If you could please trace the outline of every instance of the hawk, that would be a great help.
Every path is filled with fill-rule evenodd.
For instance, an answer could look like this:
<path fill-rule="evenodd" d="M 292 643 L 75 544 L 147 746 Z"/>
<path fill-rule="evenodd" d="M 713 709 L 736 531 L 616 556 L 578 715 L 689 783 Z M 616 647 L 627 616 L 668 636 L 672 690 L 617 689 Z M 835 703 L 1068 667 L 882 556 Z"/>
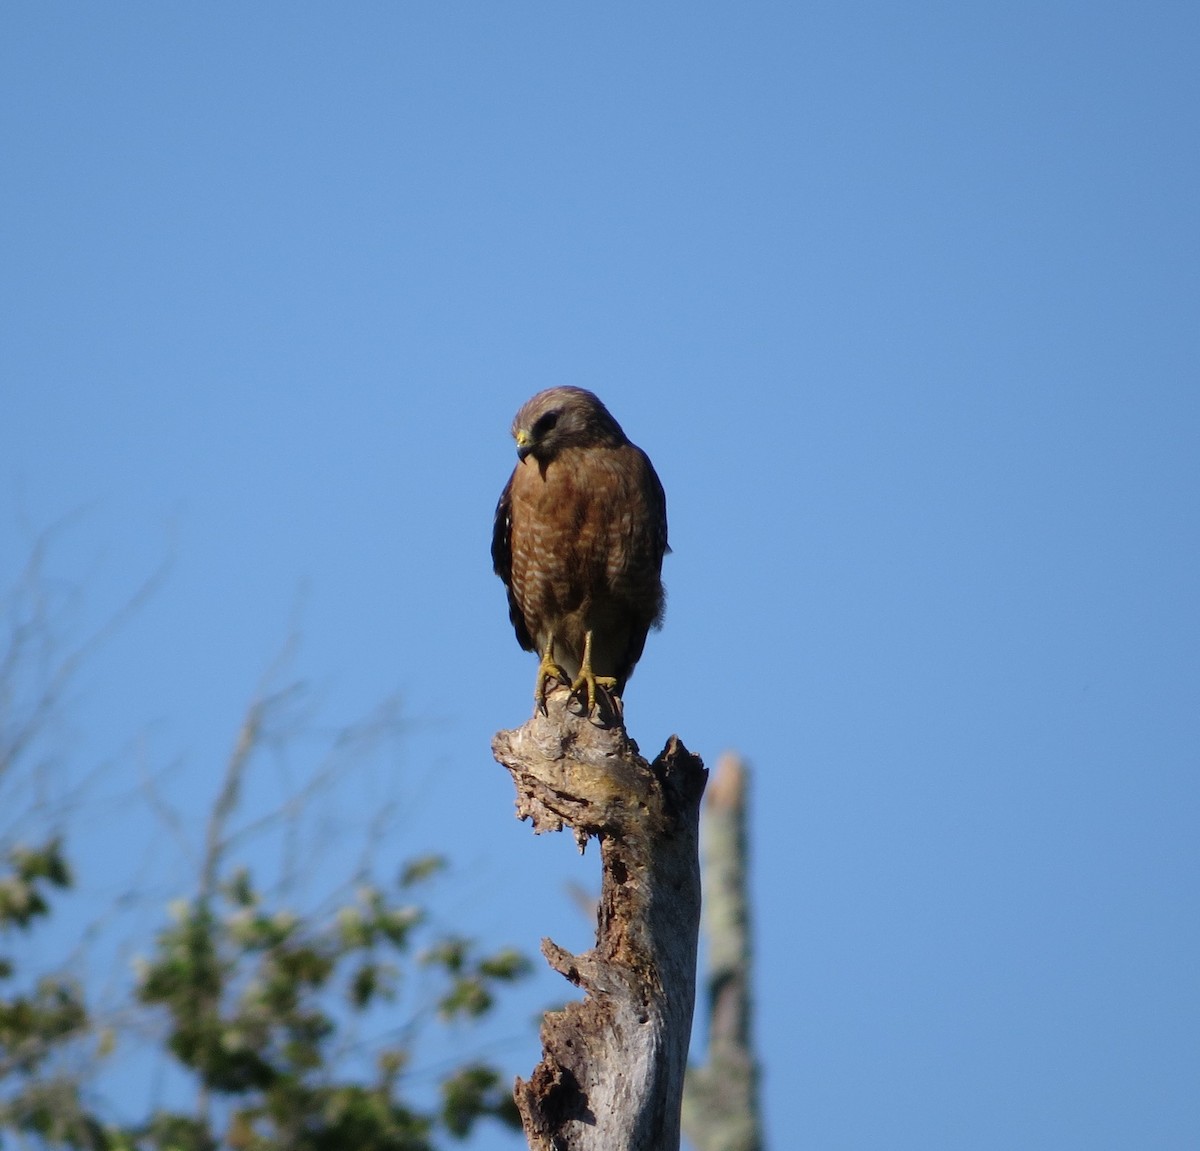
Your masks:
<path fill-rule="evenodd" d="M 543 712 L 551 680 L 559 679 L 586 700 L 589 714 L 595 710 L 598 687 L 619 697 L 644 648 L 649 629 L 661 626 L 665 596 L 661 578 L 662 559 L 668 548 L 665 492 L 647 455 L 631 442 L 601 401 L 587 390 L 564 386 L 541 391 L 522 406 L 511 425 L 519 459 L 496 508 L 492 545 L 493 567 L 507 587 L 510 618 L 521 648 L 541 655 L 534 695 Z"/>

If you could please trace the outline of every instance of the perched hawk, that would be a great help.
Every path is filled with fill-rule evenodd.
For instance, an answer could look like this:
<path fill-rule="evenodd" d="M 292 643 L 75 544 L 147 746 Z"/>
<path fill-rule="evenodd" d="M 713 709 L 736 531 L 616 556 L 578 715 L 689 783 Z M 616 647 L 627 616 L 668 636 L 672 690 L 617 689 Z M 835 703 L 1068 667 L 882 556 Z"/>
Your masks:
<path fill-rule="evenodd" d="M 507 587 L 510 616 L 520 646 L 541 656 L 534 697 L 543 710 L 551 681 L 558 678 L 586 698 L 589 712 L 595 711 L 597 687 L 619 696 L 640 657 L 650 628 L 661 626 L 665 595 L 660 576 L 663 556 L 668 549 L 665 493 L 647 455 L 629 440 L 596 395 L 576 387 L 557 387 L 536 394 L 517 413 L 512 428 L 519 460 L 496 508 L 492 548 L 493 567 Z"/>

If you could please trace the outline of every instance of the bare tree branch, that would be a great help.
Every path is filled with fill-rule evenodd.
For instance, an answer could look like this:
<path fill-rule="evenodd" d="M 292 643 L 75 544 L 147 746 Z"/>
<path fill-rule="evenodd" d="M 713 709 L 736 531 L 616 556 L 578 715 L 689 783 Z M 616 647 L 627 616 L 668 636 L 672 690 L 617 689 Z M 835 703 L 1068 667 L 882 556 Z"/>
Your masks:
<path fill-rule="evenodd" d="M 25 566 L 0 599 L 0 646 L 0 810 L 13 823 L 0 826 L 0 842 L 10 841 L 19 825 L 22 834 L 29 834 L 28 819 L 34 812 L 47 825 L 63 817 L 79 800 L 90 779 L 66 787 L 60 772 L 49 778 L 56 756 L 42 744 L 61 717 L 62 698 L 82 667 L 139 612 L 164 582 L 172 562 L 169 556 L 88 637 L 64 652 L 56 624 L 79 589 L 70 588 L 72 596 L 55 590 L 46 570 L 51 548 L 69 519 L 35 537 Z"/>

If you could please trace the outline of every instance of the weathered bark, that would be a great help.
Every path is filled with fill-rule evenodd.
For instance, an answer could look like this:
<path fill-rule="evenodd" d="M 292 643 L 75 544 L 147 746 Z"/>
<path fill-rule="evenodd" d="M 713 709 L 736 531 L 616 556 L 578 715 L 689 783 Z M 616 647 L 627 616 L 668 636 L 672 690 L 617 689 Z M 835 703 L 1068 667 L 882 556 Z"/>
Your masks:
<path fill-rule="evenodd" d="M 530 819 L 536 832 L 572 828 L 581 851 L 591 836 L 600 842 L 602 878 L 595 947 L 576 957 L 545 938 L 541 948 L 549 964 L 586 992 L 585 998 L 545 1017 L 542 1027 L 543 1058 L 528 1081 L 517 1080 L 514 1093 L 532 1151 L 672 1151 L 679 1146 L 681 1101 L 694 1003 L 700 900 L 698 812 L 707 772 L 674 736 L 652 765 L 642 759 L 619 718 L 607 724 L 580 716 L 564 689 L 550 695 L 547 715 L 537 714 L 519 730 L 498 732 L 493 741 L 493 754 L 510 771 L 517 789 L 517 816 Z"/>
<path fill-rule="evenodd" d="M 708 1045 L 706 1065 L 689 1069 L 683 1111 L 684 1133 L 698 1151 L 762 1151 L 762 1135 L 758 1101 L 758 1073 L 751 1042 L 751 948 L 747 883 L 746 770 L 736 755 L 726 754 L 719 761 L 705 805 L 702 859 L 705 896 L 704 928 L 708 951 Z"/>

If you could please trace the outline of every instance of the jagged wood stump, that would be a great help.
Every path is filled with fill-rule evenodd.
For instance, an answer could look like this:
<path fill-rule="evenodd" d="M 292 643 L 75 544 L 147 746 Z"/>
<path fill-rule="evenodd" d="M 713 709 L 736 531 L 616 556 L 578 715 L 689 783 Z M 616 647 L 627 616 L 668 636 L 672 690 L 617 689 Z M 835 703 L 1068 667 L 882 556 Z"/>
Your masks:
<path fill-rule="evenodd" d="M 517 1080 L 514 1093 L 532 1151 L 673 1151 L 679 1146 L 681 1101 L 694 1003 L 700 903 L 698 852 L 699 806 L 707 772 L 674 736 L 651 765 L 642 758 L 619 718 L 587 719 L 563 688 L 549 696 L 546 715 L 538 713 L 520 729 L 499 732 L 493 739 L 493 755 L 510 771 L 517 789 L 517 816 L 530 820 L 537 833 L 571 827 L 581 851 L 591 836 L 600 842 L 602 879 L 595 948 L 577 957 L 545 938 L 541 949 L 550 965 L 587 993 L 585 999 L 546 1016 L 542 1026 L 543 1058 L 528 1081 Z"/>

